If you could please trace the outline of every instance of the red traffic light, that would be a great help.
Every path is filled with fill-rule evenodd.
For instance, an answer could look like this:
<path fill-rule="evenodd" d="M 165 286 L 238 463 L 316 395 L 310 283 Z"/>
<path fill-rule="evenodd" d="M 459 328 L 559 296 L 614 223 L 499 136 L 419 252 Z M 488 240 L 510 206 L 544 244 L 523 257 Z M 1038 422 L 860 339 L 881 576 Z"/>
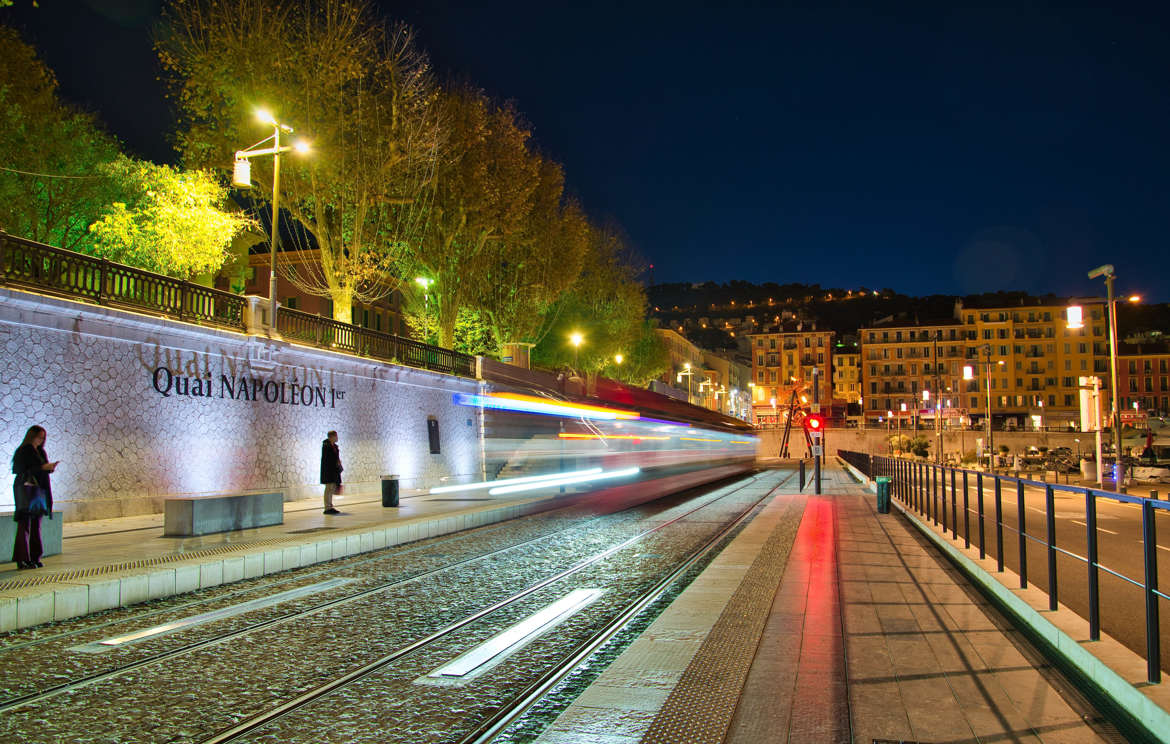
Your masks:
<path fill-rule="evenodd" d="M 804 428 L 810 432 L 820 432 L 824 430 L 825 426 L 825 420 L 823 415 L 819 413 L 810 413 L 805 416 L 803 422 Z"/>

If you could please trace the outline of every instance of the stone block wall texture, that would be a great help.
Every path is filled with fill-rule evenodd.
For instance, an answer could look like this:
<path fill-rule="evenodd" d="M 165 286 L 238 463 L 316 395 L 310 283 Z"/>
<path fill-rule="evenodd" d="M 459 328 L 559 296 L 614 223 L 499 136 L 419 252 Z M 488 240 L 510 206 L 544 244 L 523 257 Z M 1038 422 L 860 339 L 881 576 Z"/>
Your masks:
<path fill-rule="evenodd" d="M 344 471 L 343 480 L 350 494 L 378 491 L 381 474 L 399 474 L 403 488 L 426 487 L 446 480 L 483 478 L 482 422 L 476 409 L 453 405 L 453 392 L 478 392 L 479 382 L 255 337 L 0 288 L 0 442 L 8 459 L 32 423 L 46 427 L 48 457 L 62 462 L 53 478 L 55 505 L 71 520 L 107 518 L 162 511 L 165 496 L 283 489 L 290 500 L 318 495 L 320 449 L 328 430 L 338 430 Z M 428 418 L 439 421 L 441 454 L 429 453 Z M 0 487 L 0 511 L 12 508 L 12 490 Z"/>

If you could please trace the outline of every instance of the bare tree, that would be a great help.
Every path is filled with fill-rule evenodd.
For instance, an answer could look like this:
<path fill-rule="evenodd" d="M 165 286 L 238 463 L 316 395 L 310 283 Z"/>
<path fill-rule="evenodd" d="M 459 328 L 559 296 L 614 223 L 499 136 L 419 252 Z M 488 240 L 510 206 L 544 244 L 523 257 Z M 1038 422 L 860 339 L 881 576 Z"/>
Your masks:
<path fill-rule="evenodd" d="M 308 231 L 306 240 L 293 230 L 295 255 L 279 256 L 279 270 L 305 292 L 332 299 L 334 319 L 350 322 L 353 301 L 371 302 L 397 289 L 401 260 L 421 237 L 430 198 L 439 138 L 436 97 L 428 62 L 408 26 L 383 24 L 366 0 L 171 0 L 156 47 L 170 78 L 181 118 L 176 144 L 189 167 L 230 167 L 232 153 L 255 141 L 265 130 L 252 118 L 256 107 L 265 106 L 312 142 L 312 155 L 282 158 L 280 205 Z M 271 160 L 256 159 L 256 176 L 271 195 Z"/>

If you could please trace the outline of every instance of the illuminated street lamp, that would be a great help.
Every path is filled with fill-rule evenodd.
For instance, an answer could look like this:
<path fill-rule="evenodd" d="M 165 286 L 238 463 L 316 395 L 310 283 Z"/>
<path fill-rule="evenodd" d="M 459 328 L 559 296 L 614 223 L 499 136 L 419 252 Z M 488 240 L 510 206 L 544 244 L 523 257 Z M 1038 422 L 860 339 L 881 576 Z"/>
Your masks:
<path fill-rule="evenodd" d="M 1106 283 L 1110 356 L 1111 388 L 1111 410 L 1115 455 L 1115 487 L 1120 492 L 1125 492 L 1124 479 L 1124 466 L 1122 456 L 1121 424 L 1119 414 L 1119 391 L 1117 385 L 1117 340 L 1116 309 L 1113 286 L 1115 273 L 1113 265 L 1107 264 L 1098 267 L 1087 273 L 1089 279 L 1103 277 Z M 1128 299 L 1132 302 L 1140 301 L 1140 295 L 1131 295 Z M 1079 308 L 1076 314 L 1079 320 L 1080 313 Z M 1099 469 L 1102 463 L 1098 463 Z"/>
<path fill-rule="evenodd" d="M 578 350 L 583 341 L 583 335 L 579 332 L 574 332 L 570 334 L 569 340 L 574 349 L 574 370 L 575 372 L 578 365 Z"/>
<path fill-rule="evenodd" d="M 429 278 L 420 276 L 415 278 L 415 282 L 423 288 L 424 296 L 424 327 L 423 338 L 425 342 L 428 337 L 429 333 L 429 286 L 434 283 L 434 280 Z"/>
<path fill-rule="evenodd" d="M 622 353 L 617 353 L 614 358 L 616 365 L 620 365 L 624 362 L 624 357 Z"/>
<path fill-rule="evenodd" d="M 310 148 L 307 142 L 301 140 L 290 146 L 281 146 L 280 139 L 282 131 L 289 134 L 293 132 L 292 127 L 278 122 L 271 113 L 263 109 L 258 109 L 255 116 L 262 122 L 273 127 L 274 131 L 273 135 L 244 150 L 236 151 L 233 173 L 233 185 L 244 188 L 251 188 L 250 169 L 250 158 L 265 155 L 272 155 L 274 159 L 273 174 L 272 219 L 270 250 L 270 325 L 274 332 L 276 328 L 277 292 L 276 258 L 279 244 L 279 194 L 280 154 L 292 150 L 302 153 L 308 153 Z M 270 140 L 274 141 L 271 148 L 256 149 Z"/>

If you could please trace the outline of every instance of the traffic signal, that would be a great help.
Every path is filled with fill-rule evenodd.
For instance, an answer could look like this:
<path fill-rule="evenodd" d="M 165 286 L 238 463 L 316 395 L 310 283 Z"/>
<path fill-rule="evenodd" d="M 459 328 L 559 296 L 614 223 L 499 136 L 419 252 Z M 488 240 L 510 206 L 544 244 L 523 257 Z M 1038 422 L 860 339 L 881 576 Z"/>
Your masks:
<path fill-rule="evenodd" d="M 823 414 L 819 413 L 809 413 L 804 417 L 803 424 L 807 432 L 814 433 L 821 433 L 825 428 L 825 420 Z"/>

